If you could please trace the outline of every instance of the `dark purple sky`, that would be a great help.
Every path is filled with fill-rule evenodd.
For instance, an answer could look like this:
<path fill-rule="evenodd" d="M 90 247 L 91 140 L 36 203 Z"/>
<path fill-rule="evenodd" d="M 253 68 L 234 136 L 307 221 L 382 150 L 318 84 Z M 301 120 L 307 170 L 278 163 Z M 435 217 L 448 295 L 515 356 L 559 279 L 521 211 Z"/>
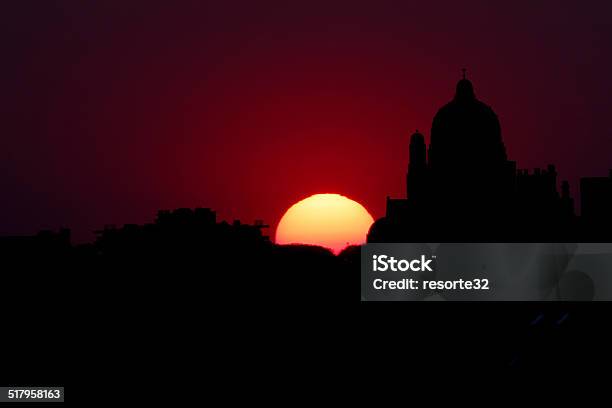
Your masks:
<path fill-rule="evenodd" d="M 608 2 L 517 2 L 465 1 L 412 2 L 400 1 L 341 2 L 183 1 L 4 1 L 0 6 L 1 88 L 0 189 L 0 234 L 32 233 L 41 228 L 72 227 L 78 240 L 92 239 L 91 231 L 105 224 L 152 221 L 157 208 L 211 206 L 225 219 L 239 218 L 248 223 L 259 217 L 275 226 L 287 206 L 313 193 L 336 192 L 360 201 L 376 218 L 384 214 L 385 195 L 403 195 L 408 136 L 417 128 L 427 135 L 436 110 L 451 98 L 462 67 L 467 67 L 478 96 L 498 113 L 509 156 L 525 169 L 555 163 L 562 178 L 570 179 L 576 197 L 579 176 L 605 175 L 612 164 L 612 4 Z"/>

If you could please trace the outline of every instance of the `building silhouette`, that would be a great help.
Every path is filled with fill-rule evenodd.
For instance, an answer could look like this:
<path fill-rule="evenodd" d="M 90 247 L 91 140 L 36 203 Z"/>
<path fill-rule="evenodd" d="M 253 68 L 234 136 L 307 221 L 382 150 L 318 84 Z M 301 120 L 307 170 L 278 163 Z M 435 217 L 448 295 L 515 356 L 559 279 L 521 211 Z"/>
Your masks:
<path fill-rule="evenodd" d="M 477 99 L 472 83 L 466 78 L 465 73 L 457 84 L 454 98 L 437 112 L 432 122 L 430 144 L 426 146 L 425 137 L 417 130 L 409 139 L 409 163 L 406 178 L 406 198 L 396 199 L 387 197 L 386 215 L 374 223 L 368 234 L 368 242 L 405 242 L 474 241 L 487 242 L 530 241 L 534 242 L 564 240 L 603 239 L 603 231 L 598 223 L 609 222 L 612 205 L 612 178 L 585 178 L 580 182 L 583 205 L 583 217 L 576 217 L 568 181 L 559 182 L 555 166 L 551 164 L 544 169 L 536 168 L 532 173 L 525 169 L 517 169 L 516 162 L 508 160 L 498 117 L 489 106 Z"/>
<path fill-rule="evenodd" d="M 93 245 L 96 253 L 101 255 L 106 260 L 133 260 L 158 262 L 163 261 L 175 262 L 182 259 L 190 260 L 203 254 L 236 252 L 251 256 L 256 253 L 265 252 L 271 244 L 269 238 L 262 231 L 269 226 L 258 220 L 253 225 L 241 223 L 238 219 L 231 223 L 225 221 L 217 222 L 216 212 L 208 208 L 179 208 L 174 210 L 159 210 L 155 222 L 142 225 L 127 224 L 119 228 L 112 225 L 96 231 L 97 237 Z"/>
<path fill-rule="evenodd" d="M 582 178 L 580 183 L 581 195 L 581 214 L 585 221 L 591 223 L 595 223 L 600 222 L 610 224 L 612 213 L 612 170 L 610 170 L 608 177 L 596 177 Z"/>

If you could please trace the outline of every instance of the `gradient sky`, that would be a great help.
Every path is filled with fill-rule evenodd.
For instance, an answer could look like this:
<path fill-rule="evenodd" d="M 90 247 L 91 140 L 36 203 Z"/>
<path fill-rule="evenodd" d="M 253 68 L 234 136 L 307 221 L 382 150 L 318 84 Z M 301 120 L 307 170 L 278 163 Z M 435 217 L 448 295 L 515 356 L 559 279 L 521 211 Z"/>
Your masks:
<path fill-rule="evenodd" d="M 30 234 L 42 228 L 71 227 L 78 241 L 93 239 L 91 231 L 106 224 L 140 223 L 152 221 L 158 208 L 207 206 L 217 210 L 221 219 L 262 220 L 275 225 L 289 205 L 313 193 L 339 193 L 360 201 L 377 218 L 384 215 L 385 196 L 403 196 L 409 135 L 418 127 L 428 138 L 433 114 L 452 97 L 462 66 L 467 68 L 478 97 L 498 112 L 509 156 L 523 169 L 556 164 L 561 178 L 570 180 L 576 197 L 578 177 L 606 175 L 612 164 L 612 2 L 517 2 L 465 1 L 410 2 L 402 1 L 277 1 L 132 1 L 3 1 L 0 7 L 1 84 L 0 159 L 0 234 Z"/>

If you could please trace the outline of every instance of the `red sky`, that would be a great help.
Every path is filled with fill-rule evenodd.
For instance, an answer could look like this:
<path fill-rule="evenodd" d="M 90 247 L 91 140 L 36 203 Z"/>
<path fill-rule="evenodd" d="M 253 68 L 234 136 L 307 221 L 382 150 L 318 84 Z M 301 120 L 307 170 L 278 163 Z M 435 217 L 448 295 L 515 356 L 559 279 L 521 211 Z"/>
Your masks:
<path fill-rule="evenodd" d="M 377 218 L 384 214 L 385 195 L 403 196 L 408 137 L 417 128 L 427 136 L 436 110 L 451 98 L 462 67 L 466 67 L 478 96 L 498 113 L 509 156 L 525 169 L 555 163 L 562 178 L 570 179 L 576 197 L 579 176 L 606 175 L 612 164 L 612 139 L 608 119 L 612 111 L 612 27 L 607 20 L 612 8 L 607 2 L 590 2 L 589 6 L 553 1 L 522 5 L 443 1 L 411 7 L 402 1 L 352 2 L 254 2 L 250 1 L 204 2 L 98 1 L 3 2 L 0 8 L 0 40 L 3 50 L 0 140 L 1 235 L 31 233 L 41 228 L 72 227 L 78 240 L 92 239 L 91 231 L 104 225 L 152 221 L 158 208 L 207 206 L 216 209 L 221 219 L 263 220 L 274 225 L 288 206 L 313 193 L 337 192 L 359 201 Z"/>

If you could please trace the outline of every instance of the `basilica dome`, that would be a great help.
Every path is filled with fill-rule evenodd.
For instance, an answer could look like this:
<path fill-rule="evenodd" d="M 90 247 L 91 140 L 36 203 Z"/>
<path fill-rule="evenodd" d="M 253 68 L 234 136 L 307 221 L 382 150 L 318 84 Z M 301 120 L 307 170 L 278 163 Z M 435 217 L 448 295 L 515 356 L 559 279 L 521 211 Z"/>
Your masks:
<path fill-rule="evenodd" d="M 476 98 L 472 83 L 464 78 L 457 83 L 455 97 L 437 112 L 433 120 L 431 132 L 431 141 L 429 153 L 429 159 L 431 167 L 452 166 L 460 162 L 462 166 L 473 164 L 478 165 L 489 162 L 502 162 L 506 160 L 506 154 L 501 135 L 500 123 L 496 114 L 490 107 Z"/>

